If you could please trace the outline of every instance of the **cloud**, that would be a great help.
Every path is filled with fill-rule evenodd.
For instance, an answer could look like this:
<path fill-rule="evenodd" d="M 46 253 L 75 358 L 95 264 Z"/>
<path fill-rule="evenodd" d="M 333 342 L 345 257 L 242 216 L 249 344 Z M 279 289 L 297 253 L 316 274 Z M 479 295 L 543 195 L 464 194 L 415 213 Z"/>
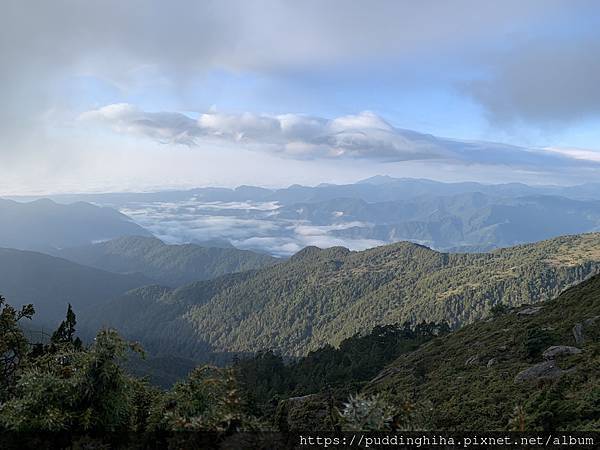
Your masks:
<path fill-rule="evenodd" d="M 569 82 L 568 76 L 584 74 L 595 53 L 593 45 L 581 47 L 570 39 L 552 61 L 552 54 L 557 46 L 552 42 L 541 48 L 531 46 L 520 52 L 502 52 L 494 42 L 513 42 L 515 35 L 536 35 L 538 29 L 561 31 L 598 14 L 598 2 L 558 0 L 509 0 L 485 3 L 475 0 L 458 0 L 453 2 L 377 0 L 375 6 L 369 2 L 259 0 L 252 2 L 241 0 L 208 1 L 179 0 L 164 2 L 133 0 L 78 1 L 74 0 L 35 1 L 5 0 L 0 17 L 0 99 L 0 130 L 3 136 L 17 129 L 39 126 L 34 117 L 61 103 L 57 87 L 69 76 L 86 75 L 105 80 L 127 90 L 137 86 L 136 73 L 145 68 L 151 68 L 170 85 L 184 86 L 189 80 L 197 80 L 212 70 L 221 70 L 283 76 L 342 67 L 350 73 L 372 67 L 395 67 L 399 74 L 411 70 L 416 58 L 426 57 L 434 61 L 453 60 L 477 71 L 484 65 L 498 72 L 487 85 L 483 81 L 472 88 L 473 96 L 494 110 L 511 108 L 494 106 L 502 96 L 490 98 L 495 89 L 512 93 L 508 86 L 520 81 L 516 75 L 525 71 L 539 78 L 550 70 L 556 73 L 556 83 L 535 83 L 534 90 L 554 95 L 561 79 Z M 484 43 L 485 57 L 467 50 Z M 517 96 L 509 95 L 505 101 L 514 101 L 515 110 L 522 105 Z M 597 26 L 585 42 L 598 42 Z M 489 57 L 496 54 L 506 55 L 495 59 L 492 67 Z M 590 85 L 585 82 L 585 92 L 593 96 Z M 518 64 L 511 59 L 510 54 L 520 55 Z M 574 88 L 580 83 L 568 83 Z"/>
<path fill-rule="evenodd" d="M 595 30 L 548 36 L 543 39 L 515 40 L 503 50 L 491 53 L 481 58 L 479 63 L 485 74 L 463 85 L 463 89 L 484 107 L 491 122 L 502 125 L 518 122 L 562 128 L 587 118 L 600 117 L 600 91 L 598 87 L 600 79 L 600 21 L 596 21 Z M 598 10 L 590 13 L 598 17 Z"/>
<path fill-rule="evenodd" d="M 549 147 L 544 149 L 545 150 L 551 152 L 557 153 L 562 155 L 566 155 L 572 158 L 581 160 L 586 161 L 591 161 L 600 163 L 600 151 L 594 151 L 586 149 L 572 148 Z"/>
<path fill-rule="evenodd" d="M 215 153 L 213 166 L 181 149 L 171 160 L 138 144 L 86 133 L 70 127 L 72 116 L 108 103 L 128 102 L 140 105 L 141 110 L 116 107 L 104 120 L 122 132 L 146 136 L 157 142 L 194 146 L 211 139 L 265 152 L 260 159 L 251 154 L 238 164 L 253 165 L 267 183 L 292 178 L 294 165 L 298 179 L 315 175 L 321 168 L 302 161 L 281 163 L 272 154 L 300 160 L 328 159 L 331 163 L 322 179 L 350 179 L 349 170 L 358 171 L 358 165 L 333 165 L 343 160 L 401 161 L 448 160 L 467 162 L 507 158 L 509 151 L 496 153 L 472 146 L 452 146 L 447 142 L 407 133 L 360 113 L 329 120 L 305 115 L 206 114 L 203 123 L 184 114 L 146 111 L 202 111 L 215 103 L 237 111 L 275 110 L 279 113 L 290 110 L 335 116 L 366 108 L 411 118 L 410 103 L 402 104 L 402 94 L 424 95 L 422 119 L 434 121 L 427 116 L 428 100 L 438 92 L 458 92 L 462 102 L 465 94 L 483 107 L 494 126 L 517 120 L 532 124 L 550 123 L 555 131 L 599 114 L 598 82 L 599 3 L 595 1 L 545 0 L 483 2 L 476 0 L 457 0 L 452 2 L 379 0 L 373 2 L 264 0 L 149 1 L 3 0 L 0 21 L 0 176 L 5 189 L 54 189 L 68 177 L 70 190 L 89 189 L 92 175 L 98 181 L 96 189 L 107 189 L 106 181 L 117 173 L 109 187 L 134 185 L 124 167 L 160 174 L 144 180 L 145 185 L 162 183 L 163 168 L 177 184 L 188 171 L 191 182 L 234 183 L 239 174 Z M 478 123 L 460 126 L 473 136 L 485 136 Z M 514 150 L 530 166 L 541 157 Z M 551 161 L 544 156 L 540 168 L 560 164 L 560 154 Z M 191 165 L 206 172 L 192 175 Z M 83 79 L 86 87 L 72 88 Z M 453 121 L 461 121 L 461 109 Z M 506 170 L 504 178 L 515 176 Z M 573 158 L 561 157 L 570 164 Z"/>
<path fill-rule="evenodd" d="M 271 202 L 205 202 L 192 199 L 179 202 L 132 203 L 120 210 L 165 242 L 178 244 L 190 242 L 218 239 L 227 240 L 240 249 L 263 251 L 279 256 L 289 256 L 309 245 L 315 245 L 323 248 L 335 246 L 344 246 L 354 250 L 362 250 L 386 243 L 379 240 L 336 236 L 334 232 L 354 227 L 371 226 L 365 223 L 353 221 L 324 226 L 312 225 L 308 221 L 280 219 L 270 214 L 278 204 Z"/>
<path fill-rule="evenodd" d="M 322 118 L 294 114 L 270 115 L 248 113 L 238 114 L 226 114 L 214 112 L 201 114 L 196 121 L 183 114 L 171 112 L 146 112 L 128 104 L 114 104 L 81 114 L 80 120 L 98 122 L 110 125 L 116 132 L 144 136 L 162 142 L 195 146 L 201 145 L 203 139 L 214 139 L 223 140 L 253 149 L 266 150 L 285 156 L 302 159 L 333 158 L 359 158 L 394 161 L 430 159 L 451 156 L 445 149 L 428 136 L 415 133 L 407 133 L 395 128 L 374 113 L 368 111 L 329 120 Z"/>
<path fill-rule="evenodd" d="M 194 120 L 182 114 L 166 112 L 154 113 L 141 111 L 129 104 L 112 104 L 94 111 L 90 111 L 82 114 L 79 119 L 86 121 L 97 121 L 109 123 L 116 132 L 136 134 L 149 137 L 162 143 L 168 143 L 188 145 L 193 145 L 196 137 L 196 124 Z"/>
<path fill-rule="evenodd" d="M 115 132 L 147 137 L 159 142 L 200 147 L 210 142 L 223 141 L 238 148 L 266 152 L 293 159 L 361 159 L 384 162 L 413 161 L 430 161 L 434 160 L 465 164 L 505 165 L 510 167 L 533 168 L 538 170 L 562 168 L 579 165 L 585 162 L 596 164 L 598 160 L 589 156 L 597 156 L 593 152 L 583 153 L 561 152 L 545 149 L 532 149 L 496 143 L 445 139 L 408 130 L 398 129 L 373 112 L 366 111 L 353 115 L 347 115 L 331 119 L 295 114 L 271 115 L 250 113 L 228 114 L 213 112 L 200 114 L 196 120 L 177 112 L 146 112 L 128 104 L 114 104 L 81 114 L 80 120 L 99 123 L 111 126 Z"/>

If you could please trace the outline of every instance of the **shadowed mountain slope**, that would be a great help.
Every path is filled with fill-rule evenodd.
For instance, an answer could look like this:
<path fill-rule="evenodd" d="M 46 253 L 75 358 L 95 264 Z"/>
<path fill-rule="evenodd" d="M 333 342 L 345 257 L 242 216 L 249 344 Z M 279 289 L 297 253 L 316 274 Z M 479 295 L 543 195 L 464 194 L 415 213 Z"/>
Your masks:
<path fill-rule="evenodd" d="M 50 251 L 57 249 L 88 244 L 121 236 L 129 235 L 152 236 L 149 232 L 133 222 L 130 218 L 111 208 L 99 207 L 88 203 L 80 202 L 66 205 L 56 203 L 51 200 L 43 199 L 27 203 L 21 203 L 9 200 L 0 199 L 0 247 L 7 247 L 25 250 Z"/>
<path fill-rule="evenodd" d="M 177 245 L 168 245 L 155 238 L 135 236 L 128 236 L 109 241 L 81 247 L 63 249 L 55 254 L 78 263 L 117 273 L 125 273 L 140 272 L 164 285 L 174 287 L 223 275 L 262 267 L 276 263 L 278 259 L 262 254 L 232 248 L 205 247 L 193 244 Z"/>
<path fill-rule="evenodd" d="M 0 294 L 11 299 L 11 303 L 16 306 L 29 303 L 34 304 L 36 311 L 35 320 L 43 319 L 45 325 L 54 326 L 64 318 L 68 303 L 72 304 L 76 312 L 85 314 L 88 309 L 122 294 L 131 289 L 153 283 L 151 279 L 139 274 L 122 275 L 84 266 L 62 259 L 35 252 L 0 248 Z"/>

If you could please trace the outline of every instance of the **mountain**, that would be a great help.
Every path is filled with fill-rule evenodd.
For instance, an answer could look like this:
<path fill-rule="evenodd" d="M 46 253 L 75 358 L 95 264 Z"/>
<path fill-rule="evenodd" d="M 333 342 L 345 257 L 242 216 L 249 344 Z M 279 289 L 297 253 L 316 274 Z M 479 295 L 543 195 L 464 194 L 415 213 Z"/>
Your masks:
<path fill-rule="evenodd" d="M 84 266 L 62 259 L 35 252 L 0 248 L 0 295 L 11 299 L 11 303 L 16 306 L 31 303 L 35 306 L 36 316 L 45 319 L 42 325 L 54 327 L 64 318 L 68 303 L 72 304 L 75 311 L 84 313 L 90 308 L 120 295 L 129 290 L 154 282 L 141 274 L 120 275 Z"/>
<path fill-rule="evenodd" d="M 354 198 L 346 198 L 314 203 L 305 203 L 282 207 L 277 211 L 280 218 L 291 221 L 305 221 L 318 226 L 332 226 L 331 235 L 339 238 L 371 240 L 386 242 L 408 240 L 426 245 L 439 250 L 470 251 L 485 250 L 547 239 L 566 234 L 575 234 L 600 230 L 600 201 L 580 201 L 559 197 L 542 195 L 513 198 L 494 197 L 480 192 L 441 196 L 425 196 L 410 200 L 370 203 Z"/>
<path fill-rule="evenodd" d="M 59 201 L 87 200 L 124 211 L 157 237 L 166 242 L 183 243 L 196 243 L 202 246 L 234 247 L 278 256 L 287 257 L 307 246 L 314 245 L 321 247 L 342 246 L 356 250 L 402 241 L 419 243 L 440 251 L 455 252 L 480 252 L 548 239 L 563 235 L 600 231 L 600 184 L 588 184 L 577 186 L 530 186 L 519 183 L 489 185 L 475 182 L 446 183 L 430 180 L 377 176 L 357 183 L 344 185 L 322 184 L 314 187 L 295 185 L 280 189 L 240 186 L 234 189 L 220 188 L 202 188 L 179 191 L 73 195 L 52 197 Z"/>
<path fill-rule="evenodd" d="M 449 254 L 436 252 L 426 247 L 406 242 L 355 252 L 340 247 L 323 250 L 310 246 L 284 262 L 273 266 L 195 283 L 176 289 L 149 287 L 135 290 L 97 309 L 85 323 L 89 327 L 114 326 L 127 336 L 180 357 L 201 357 L 207 352 L 254 352 L 260 349 L 273 349 L 285 355 L 302 355 L 328 344 L 335 345 L 358 332 L 368 332 L 377 325 L 426 321 L 447 322 L 453 326 L 471 323 L 486 316 L 494 305 L 501 303 L 511 306 L 551 299 L 567 287 L 600 271 L 600 234 L 587 234 L 560 238 L 482 254 Z"/>
<path fill-rule="evenodd" d="M 207 247 L 192 244 L 178 245 L 168 245 L 156 238 L 135 236 L 127 236 L 104 242 L 80 247 L 61 249 L 56 255 L 81 264 L 117 273 L 131 273 L 138 272 L 164 285 L 174 287 L 198 281 L 210 279 L 225 274 L 259 268 L 276 263 L 278 259 L 265 255 L 233 248 Z"/>
<path fill-rule="evenodd" d="M 132 235 L 151 236 L 148 231 L 132 222 L 128 217 L 111 208 L 94 206 L 88 203 L 80 202 L 66 205 L 56 203 L 52 200 L 42 199 L 27 203 L 21 203 L 10 200 L 0 199 L 0 247 L 8 247 L 26 250 L 48 251 L 54 249 L 82 245 L 126 235 Z"/>
<path fill-rule="evenodd" d="M 210 187 L 181 190 L 135 193 L 65 194 L 53 195 L 48 197 L 58 202 L 67 203 L 83 201 L 118 207 L 135 203 L 170 202 L 186 201 L 193 198 L 198 201 L 213 202 L 277 202 L 282 205 L 290 205 L 296 203 L 311 203 L 331 200 L 339 198 L 354 198 L 369 202 L 381 202 L 413 199 L 422 196 L 444 196 L 471 193 L 481 193 L 493 196 L 513 198 L 522 196 L 541 195 L 558 196 L 576 200 L 600 200 L 600 183 L 590 183 L 572 186 L 546 185 L 528 185 L 521 183 L 487 184 L 474 182 L 441 182 L 427 179 L 399 178 L 378 175 L 355 183 L 338 185 L 324 183 L 314 186 L 292 185 L 284 188 L 272 189 L 250 186 L 240 186 L 234 189 Z M 40 197 L 12 197 L 16 200 L 32 200 Z"/>
<path fill-rule="evenodd" d="M 428 342 L 415 351 L 402 355 L 378 375 L 365 389 L 368 394 L 386 393 L 397 406 L 407 399 L 426 407 L 431 429 L 438 430 L 576 430 L 597 430 L 600 425 L 599 405 L 600 391 L 600 275 L 563 292 L 558 298 L 533 307 L 526 306 L 502 312 L 445 336 Z"/>

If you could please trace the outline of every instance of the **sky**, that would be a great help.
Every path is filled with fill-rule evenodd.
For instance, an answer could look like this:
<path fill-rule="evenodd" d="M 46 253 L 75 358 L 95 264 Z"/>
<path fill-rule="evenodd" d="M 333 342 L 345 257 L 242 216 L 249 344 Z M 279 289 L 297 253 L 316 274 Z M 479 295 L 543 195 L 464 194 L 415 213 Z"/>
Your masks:
<path fill-rule="evenodd" d="M 378 174 L 429 178 L 444 181 L 511 182 L 573 184 L 600 180 L 600 2 L 582 0 L 424 1 L 252 0 L 186 1 L 4 0 L 0 8 L 0 195 L 105 191 L 141 191 L 198 186 L 232 186 L 247 184 L 275 187 L 292 184 L 347 183 Z"/>

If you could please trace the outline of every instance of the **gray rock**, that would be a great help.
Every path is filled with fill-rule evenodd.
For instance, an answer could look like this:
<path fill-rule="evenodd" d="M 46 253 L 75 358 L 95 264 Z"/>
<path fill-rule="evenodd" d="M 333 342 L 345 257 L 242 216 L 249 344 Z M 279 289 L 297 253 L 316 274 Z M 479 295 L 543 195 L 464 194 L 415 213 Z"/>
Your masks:
<path fill-rule="evenodd" d="M 572 332 L 576 343 L 579 345 L 584 344 L 585 340 L 583 329 L 583 324 L 579 323 L 577 323 L 573 328 Z"/>
<path fill-rule="evenodd" d="M 539 313 L 541 311 L 542 307 L 531 307 L 527 308 L 517 312 L 517 315 L 535 315 Z"/>
<path fill-rule="evenodd" d="M 475 355 L 470 357 L 465 361 L 465 365 L 467 366 L 474 365 L 478 365 L 479 363 L 479 356 L 477 355 Z"/>
<path fill-rule="evenodd" d="M 498 363 L 498 362 L 497 358 L 492 358 L 488 360 L 487 365 L 488 368 Z"/>
<path fill-rule="evenodd" d="M 559 357 L 571 355 L 578 354 L 582 352 L 582 350 L 576 347 L 568 346 L 551 346 L 543 352 L 543 358 L 547 360 L 551 360 Z"/>
<path fill-rule="evenodd" d="M 567 372 L 557 367 L 554 361 L 550 360 L 532 366 L 518 373 L 514 379 L 514 383 L 519 383 L 531 381 L 552 381 L 557 379 Z"/>

